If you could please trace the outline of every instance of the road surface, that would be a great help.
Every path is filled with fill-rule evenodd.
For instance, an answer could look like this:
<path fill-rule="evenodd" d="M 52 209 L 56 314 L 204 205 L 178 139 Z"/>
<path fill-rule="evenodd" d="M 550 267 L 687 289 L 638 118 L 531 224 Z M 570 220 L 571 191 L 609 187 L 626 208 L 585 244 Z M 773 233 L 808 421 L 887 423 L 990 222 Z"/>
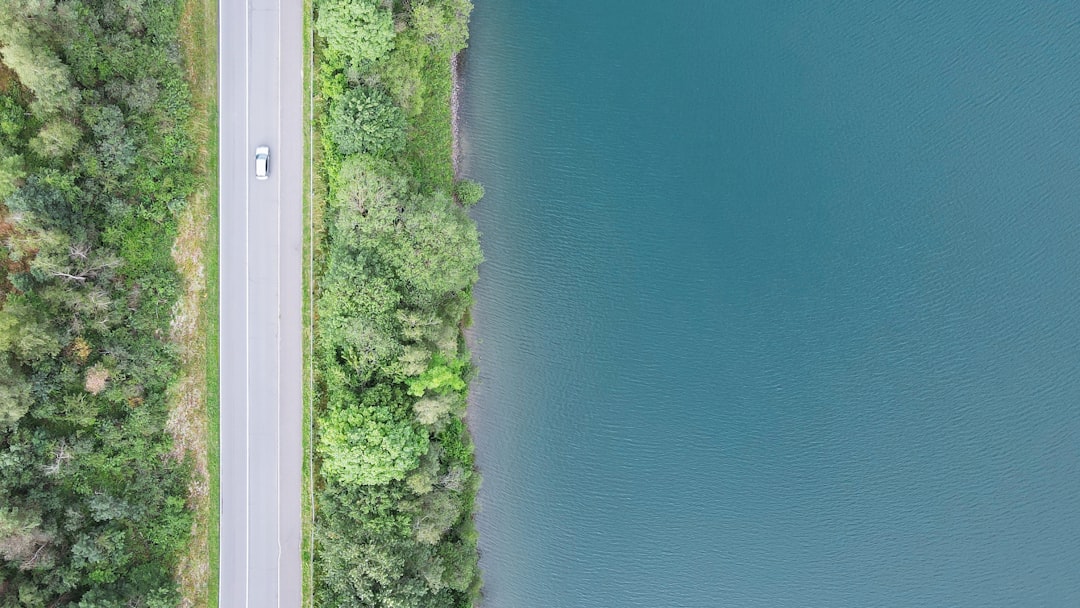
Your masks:
<path fill-rule="evenodd" d="M 219 596 L 221 608 L 299 608 L 301 601 L 300 552 L 301 406 L 302 92 L 302 5 L 300 0 L 219 0 L 220 326 L 221 419 L 220 580 Z M 254 149 L 261 144 L 270 147 L 269 180 L 254 179 Z"/>

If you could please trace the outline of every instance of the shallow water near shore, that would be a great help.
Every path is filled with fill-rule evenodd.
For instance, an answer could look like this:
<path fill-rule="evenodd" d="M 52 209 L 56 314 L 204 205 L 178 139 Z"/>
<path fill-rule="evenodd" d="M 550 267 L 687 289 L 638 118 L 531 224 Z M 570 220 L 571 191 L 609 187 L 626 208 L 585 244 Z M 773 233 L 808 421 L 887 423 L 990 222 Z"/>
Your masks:
<path fill-rule="evenodd" d="M 484 480 L 478 513 L 487 608 L 1080 606 L 1080 190 L 1080 6 L 987 2 L 861 2 L 808 8 L 805 3 L 475 0 L 471 47 L 462 61 L 462 171 L 485 184 L 488 197 L 475 209 L 487 258 L 476 291 L 472 337 L 479 370 L 469 415 Z"/>

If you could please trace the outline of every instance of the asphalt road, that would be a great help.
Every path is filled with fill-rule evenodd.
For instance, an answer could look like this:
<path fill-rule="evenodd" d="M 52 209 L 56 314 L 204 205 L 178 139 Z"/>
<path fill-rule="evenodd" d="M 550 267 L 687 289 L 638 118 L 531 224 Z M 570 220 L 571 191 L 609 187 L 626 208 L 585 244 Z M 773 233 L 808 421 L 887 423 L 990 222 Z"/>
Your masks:
<path fill-rule="evenodd" d="M 301 601 L 300 507 L 302 442 L 301 337 L 302 166 L 302 5 L 300 0 L 219 0 L 220 324 L 221 419 L 220 580 L 219 596 L 221 608 L 299 608 Z M 260 145 L 270 146 L 270 175 L 268 180 L 254 179 L 254 149 Z"/>

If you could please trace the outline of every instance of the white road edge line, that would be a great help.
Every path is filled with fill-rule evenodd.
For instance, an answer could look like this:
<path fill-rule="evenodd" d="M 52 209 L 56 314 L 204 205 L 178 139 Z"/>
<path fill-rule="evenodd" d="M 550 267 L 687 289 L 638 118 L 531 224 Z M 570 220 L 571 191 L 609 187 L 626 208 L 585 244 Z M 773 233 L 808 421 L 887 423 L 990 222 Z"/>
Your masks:
<path fill-rule="evenodd" d="M 219 252 L 224 251 L 224 232 L 220 227 L 221 218 L 225 216 L 220 211 L 223 197 L 225 172 L 221 170 L 220 151 L 225 148 L 225 131 L 220 126 L 221 119 L 219 111 L 218 120 L 218 138 L 219 162 L 218 175 L 219 235 Z M 223 63 L 220 59 L 222 55 L 222 43 L 224 39 L 224 20 L 220 17 L 224 13 L 223 6 L 225 0 L 218 0 L 218 9 L 217 68 L 218 104 L 221 105 L 221 95 L 224 88 L 221 84 L 223 80 Z M 222 329 L 224 316 L 224 298 L 219 296 L 219 308 L 218 312 L 219 324 L 219 335 L 226 334 Z M 219 514 L 219 537 L 220 539 L 220 517 L 223 510 L 221 506 L 221 497 L 219 492 L 219 503 L 217 507 Z M 220 423 L 219 422 L 218 443 L 220 453 L 222 445 Z M 218 570 L 219 586 L 218 601 L 221 601 L 220 564 Z M 221 416 L 220 412 L 223 401 L 220 397 L 220 383 L 219 386 L 219 420 Z M 220 295 L 221 270 L 219 264 L 219 273 L 218 278 Z M 220 559 L 221 544 L 219 539 L 218 555 Z M 221 345 L 219 340 L 219 361 L 221 360 L 220 351 Z M 220 469 L 219 471 L 218 485 L 220 490 Z"/>
<path fill-rule="evenodd" d="M 276 180 L 278 207 L 276 231 L 277 241 L 277 303 L 278 307 L 276 335 L 276 362 L 278 390 L 278 406 L 275 427 L 276 440 L 275 467 L 278 505 L 276 511 L 276 530 L 278 557 L 276 561 L 277 579 L 275 587 L 275 607 L 280 608 L 282 591 L 281 587 L 282 583 L 281 569 L 283 557 L 281 515 L 282 504 L 281 463 L 281 416 L 285 406 L 282 378 L 281 356 L 283 327 L 282 318 L 282 274 L 284 270 L 284 257 L 282 247 L 282 216 L 285 203 L 282 196 L 282 187 L 281 170 Z M 278 0 L 276 15 L 278 44 L 277 45 L 278 98 L 277 109 L 278 157 L 282 156 L 283 143 L 285 139 L 281 129 L 282 99 L 281 91 L 282 85 L 282 0 Z"/>
<path fill-rule="evenodd" d="M 250 382 L 251 378 L 250 347 L 250 282 L 248 261 L 250 257 L 250 175 L 243 180 L 245 185 L 244 208 L 244 237 L 245 241 L 244 258 L 245 300 L 244 304 L 245 316 L 245 334 L 244 338 L 245 348 L 245 451 L 244 455 L 245 469 L 245 500 L 246 508 L 245 519 L 244 574 L 245 580 L 243 594 L 245 607 L 249 608 L 250 568 L 250 544 L 251 524 L 250 441 L 251 430 L 250 423 Z M 245 175 L 249 165 L 246 159 L 247 152 L 250 148 L 250 68 L 251 45 L 250 26 L 252 8 L 249 1 L 245 1 L 245 29 L 244 62 L 245 86 L 244 91 L 245 107 L 244 128 L 244 163 Z"/>

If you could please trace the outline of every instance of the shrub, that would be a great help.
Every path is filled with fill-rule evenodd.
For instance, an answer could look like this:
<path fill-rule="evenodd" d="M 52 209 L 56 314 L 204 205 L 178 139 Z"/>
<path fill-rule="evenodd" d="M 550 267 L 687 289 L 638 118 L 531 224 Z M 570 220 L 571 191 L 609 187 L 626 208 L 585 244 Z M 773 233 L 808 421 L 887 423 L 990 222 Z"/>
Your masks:
<path fill-rule="evenodd" d="M 485 193 L 484 187 L 480 184 L 474 181 L 468 180 L 461 180 L 455 186 L 455 194 L 459 202 L 466 207 L 471 207 L 480 201 L 483 197 Z"/>

